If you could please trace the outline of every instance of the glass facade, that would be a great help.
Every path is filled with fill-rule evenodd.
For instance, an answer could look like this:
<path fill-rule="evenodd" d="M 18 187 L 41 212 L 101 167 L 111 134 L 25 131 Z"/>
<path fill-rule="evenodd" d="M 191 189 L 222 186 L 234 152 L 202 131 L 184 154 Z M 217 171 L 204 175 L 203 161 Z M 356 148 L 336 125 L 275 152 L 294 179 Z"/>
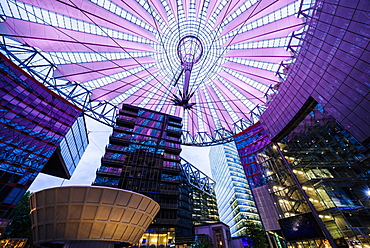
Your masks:
<path fill-rule="evenodd" d="M 220 221 L 229 226 L 232 237 L 240 237 L 249 235 L 247 227 L 251 224 L 261 225 L 261 221 L 249 186 L 234 143 L 233 142 L 222 145 L 211 147 L 209 154 L 212 176 L 217 183 L 215 188 L 220 217 Z"/>
<path fill-rule="evenodd" d="M 153 199 L 159 203 L 161 208 L 156 217 L 141 240 L 141 246 L 154 245 L 155 247 L 160 246 L 165 246 L 175 242 L 175 236 L 182 235 L 188 235 L 191 231 L 192 225 L 180 214 L 186 210 L 185 206 L 180 206 L 180 197 L 183 193 L 180 189 L 181 180 L 180 157 L 181 148 L 180 144 L 181 128 L 181 119 L 157 112 L 127 105 L 123 105 L 120 111 L 108 145 L 105 153 L 101 161 L 101 167 L 98 169 L 96 178 L 93 184 L 98 185 L 120 188 L 129 190 L 143 194 Z M 186 222 L 181 225 L 184 220 Z"/>
<path fill-rule="evenodd" d="M 58 147 L 55 151 L 52 156 L 48 161 L 41 172 L 47 174 L 68 179 L 70 179 L 76 168 L 86 149 L 88 145 L 88 138 L 85 120 L 84 115 L 80 115 L 77 119 L 72 126 L 60 143 Z"/>
<path fill-rule="evenodd" d="M 246 164 L 245 171 L 255 197 L 257 206 L 265 226 L 270 227 L 266 212 L 267 205 L 270 213 L 276 211 L 275 224 L 277 219 L 282 230 L 289 247 L 308 247 L 313 244 L 330 245 L 329 242 L 340 243 L 350 246 L 365 247 L 369 245 L 370 216 L 368 195 L 370 173 L 369 148 L 359 142 L 330 115 L 319 104 L 285 137 L 276 143 L 270 141 L 260 123 L 254 125 L 235 138 L 237 145 L 249 140 L 253 143 L 247 145 L 248 151 L 244 149 L 246 142 L 239 150 L 242 160 Z M 263 188 L 267 189 L 265 196 L 272 197 L 274 204 L 260 204 L 254 189 Z M 294 229 L 293 224 L 299 222 L 304 222 L 313 228 L 303 229 Z M 325 231 L 330 235 L 325 237 Z M 271 233 L 276 232 L 270 228 Z M 255 145 L 255 149 L 251 148 Z"/>
<path fill-rule="evenodd" d="M 57 148 L 59 144 L 77 118 L 81 114 L 82 110 L 72 105 L 65 100 L 53 93 L 40 83 L 35 80 L 10 61 L 0 53 L 0 71 L 1 75 L 0 80 L 0 155 L 0 217 L 6 217 L 14 207 Z"/>
<path fill-rule="evenodd" d="M 180 154 L 181 119 L 173 116 L 124 104 L 120 111 L 108 145 L 101 161 L 101 166 L 98 170 L 96 178 L 93 184 L 126 189 L 146 195 L 159 203 L 161 208 L 156 217 L 137 245 L 141 247 L 170 247 L 175 244 L 177 238 L 192 235 L 192 226 L 197 225 L 218 222 L 217 204 L 213 188 L 214 182 L 193 166 L 187 162 L 181 164 Z"/>

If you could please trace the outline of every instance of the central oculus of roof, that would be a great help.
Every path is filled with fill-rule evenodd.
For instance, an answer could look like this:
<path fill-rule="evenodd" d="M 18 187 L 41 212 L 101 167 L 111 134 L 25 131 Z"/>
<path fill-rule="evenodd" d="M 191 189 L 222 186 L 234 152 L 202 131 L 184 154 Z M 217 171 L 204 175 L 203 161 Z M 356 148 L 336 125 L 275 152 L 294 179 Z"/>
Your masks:
<path fill-rule="evenodd" d="M 281 61 L 292 60 L 292 55 L 286 48 L 292 32 L 299 30 L 303 27 L 303 20 L 297 17 L 303 2 L 294 0 L 214 0 L 210 1 L 200 0 L 63 0 L 58 1 L 42 0 L 5 1 L 3 8 L 5 19 L 0 25 L 0 29 L 2 36 L 15 40 L 28 47 L 34 47 L 53 63 L 53 78 L 59 82 L 53 84 L 53 89 L 62 92 L 69 100 L 77 102 L 95 119 L 106 118 L 105 111 L 109 108 L 118 108 L 124 103 L 173 115 L 183 118 L 183 130 L 182 143 L 190 145 L 204 145 L 215 144 L 230 140 L 234 134 L 246 128 L 257 120 L 253 111 L 266 104 L 266 94 L 281 80 L 275 75 Z M 77 88 L 87 90 L 89 98 L 85 99 Z M 112 126 L 116 115 L 112 115 Z M 37 63 L 32 70 L 38 70 Z M 95 114 L 100 110 L 102 114 Z"/>
<path fill-rule="evenodd" d="M 181 39 L 178 45 L 177 49 L 177 53 L 183 67 L 179 76 L 174 84 L 174 87 L 184 72 L 185 76 L 184 75 L 183 93 L 179 92 L 179 96 L 174 95 L 173 101 L 175 106 L 181 106 L 185 109 L 191 109 L 196 103 L 189 103 L 190 98 L 193 96 L 193 93 L 189 93 L 189 84 L 191 72 L 194 64 L 197 63 L 202 56 L 203 52 L 203 47 L 201 41 L 197 37 L 193 36 L 186 36 Z"/>

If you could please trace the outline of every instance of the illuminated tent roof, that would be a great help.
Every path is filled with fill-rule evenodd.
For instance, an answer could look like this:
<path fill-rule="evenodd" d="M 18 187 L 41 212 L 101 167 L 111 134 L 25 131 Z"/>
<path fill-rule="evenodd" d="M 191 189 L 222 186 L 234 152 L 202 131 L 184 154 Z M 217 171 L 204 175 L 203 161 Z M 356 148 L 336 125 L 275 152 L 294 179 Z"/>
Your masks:
<path fill-rule="evenodd" d="M 123 103 L 130 104 L 178 116 L 183 118 L 183 143 L 195 145 L 213 144 L 225 141 L 234 133 L 252 124 L 257 118 L 253 113 L 266 104 L 266 94 L 280 81 L 275 73 L 278 69 L 280 62 L 292 59 L 291 53 L 285 50 L 291 33 L 302 28 L 303 21 L 297 15 L 302 3 L 294 0 L 140 0 L 60 0 L 56 1 L 44 0 L 36 0 L 6 1 L 2 0 L 2 11 L 6 17 L 0 25 L 1 35 L 21 43 L 25 46 L 35 48 L 54 65 L 52 76 L 57 81 L 52 88 L 72 101 L 77 102 L 96 119 L 106 119 L 105 114 L 95 115 L 102 109 L 119 107 Z M 75 90 L 77 85 L 88 91 L 88 101 L 79 99 L 81 92 Z M 114 123 L 115 114 L 111 114 L 111 120 L 108 124 Z"/>

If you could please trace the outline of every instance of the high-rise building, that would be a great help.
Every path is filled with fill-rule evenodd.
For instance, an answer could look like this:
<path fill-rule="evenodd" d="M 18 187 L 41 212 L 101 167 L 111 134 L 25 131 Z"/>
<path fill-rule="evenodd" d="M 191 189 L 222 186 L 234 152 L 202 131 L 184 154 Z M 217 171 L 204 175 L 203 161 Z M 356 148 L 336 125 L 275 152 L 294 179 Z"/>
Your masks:
<path fill-rule="evenodd" d="M 186 161 L 182 166 L 180 160 L 180 153 L 181 119 L 173 116 L 124 104 L 119 114 L 104 156 L 101 161 L 101 166 L 98 170 L 94 185 L 108 186 L 129 190 L 146 195 L 159 203 L 161 208 L 153 222 L 140 240 L 140 246 L 145 245 L 165 246 L 175 243 L 176 237 L 182 237 L 192 235 L 192 227 L 195 225 L 218 222 L 217 206 L 213 188 L 213 181 Z"/>
<path fill-rule="evenodd" d="M 216 197 L 215 185 L 215 181 L 209 177 L 189 162 L 182 158 L 181 167 L 181 178 L 182 182 L 181 187 L 182 193 L 180 198 L 184 199 L 181 204 L 189 205 L 192 226 L 217 223 L 220 221 L 219 218 L 218 207 Z"/>
<path fill-rule="evenodd" d="M 60 143 L 58 147 L 53 154 L 44 167 L 41 172 L 47 174 L 67 179 L 70 179 L 83 155 L 88 145 L 88 138 L 85 117 L 82 115 L 77 118 L 77 119 L 72 126 Z"/>
<path fill-rule="evenodd" d="M 116 124 L 107 146 L 105 154 L 101 161 L 101 167 L 98 169 L 96 178 L 93 184 L 97 185 L 113 187 L 130 190 L 147 196 L 159 203 L 161 208 L 154 221 L 149 227 L 150 235 L 149 240 L 141 241 L 145 244 L 155 239 L 158 245 L 164 245 L 171 244 L 175 239 L 175 235 L 188 235 L 191 231 L 191 226 L 186 223 L 180 227 L 181 221 L 181 206 L 179 206 L 180 186 L 181 181 L 180 176 L 181 171 L 180 166 L 180 153 L 181 119 L 173 116 L 128 105 L 123 105 L 119 112 Z"/>
<path fill-rule="evenodd" d="M 42 171 L 45 165 L 55 152 L 63 139 L 82 112 L 82 110 L 54 93 L 30 76 L 0 53 L 0 55 L 0 129 L 0 217 L 7 217 L 38 174 Z M 50 165 L 51 171 L 70 171 L 71 174 L 74 169 L 64 167 L 65 163 L 60 162 L 55 164 Z M 81 150 L 82 153 L 86 145 Z"/>
<path fill-rule="evenodd" d="M 230 227 L 231 236 L 236 237 L 249 236 L 248 228 L 251 224 L 261 226 L 261 221 L 249 186 L 237 151 L 234 142 L 230 142 L 222 145 L 211 147 L 209 155 L 211 170 L 213 179 L 217 182 L 215 189 L 216 193 L 220 221 L 224 223 Z"/>

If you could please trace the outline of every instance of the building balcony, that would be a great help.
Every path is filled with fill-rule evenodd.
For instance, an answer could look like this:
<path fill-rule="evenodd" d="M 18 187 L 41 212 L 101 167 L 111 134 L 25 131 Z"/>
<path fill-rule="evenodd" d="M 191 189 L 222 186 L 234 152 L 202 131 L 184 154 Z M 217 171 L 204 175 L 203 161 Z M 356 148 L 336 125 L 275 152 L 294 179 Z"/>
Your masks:
<path fill-rule="evenodd" d="M 179 205 L 177 204 L 172 204 L 160 203 L 160 207 L 162 210 L 165 209 L 178 209 L 179 207 Z"/>
<path fill-rule="evenodd" d="M 178 195 L 181 193 L 177 190 L 170 190 L 160 189 L 160 194 L 171 195 Z"/>
<path fill-rule="evenodd" d="M 165 219 L 157 218 L 154 220 L 154 224 L 169 225 L 177 225 L 178 220 L 176 219 Z"/>
<path fill-rule="evenodd" d="M 109 138 L 109 142 L 127 143 L 130 142 L 131 135 L 128 135 L 120 137 L 110 136 Z"/>
<path fill-rule="evenodd" d="M 101 168 L 97 169 L 97 174 L 104 175 L 110 175 L 117 176 L 121 176 L 122 170 L 122 168 L 117 168 L 111 167 L 105 168 L 99 167 Z"/>
<path fill-rule="evenodd" d="M 121 123 L 119 122 L 123 123 L 134 124 L 136 120 L 136 118 L 134 117 L 122 116 L 118 116 L 117 119 L 117 123 Z"/>

